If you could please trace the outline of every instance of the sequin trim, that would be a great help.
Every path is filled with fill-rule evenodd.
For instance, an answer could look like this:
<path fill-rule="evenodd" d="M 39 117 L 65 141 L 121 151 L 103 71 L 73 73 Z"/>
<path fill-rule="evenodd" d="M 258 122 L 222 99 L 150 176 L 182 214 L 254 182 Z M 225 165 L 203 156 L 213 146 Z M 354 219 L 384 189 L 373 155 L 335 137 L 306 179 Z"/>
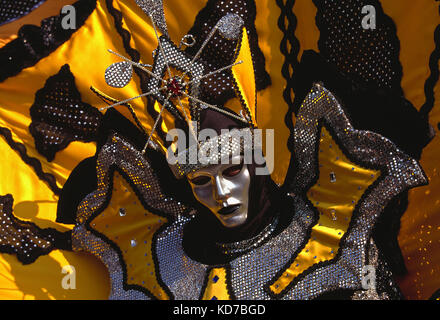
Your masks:
<path fill-rule="evenodd" d="M 112 168 L 118 168 L 122 174 L 126 175 L 128 181 L 132 186 L 143 206 L 152 213 L 163 216 L 173 220 L 181 214 L 186 214 L 189 209 L 179 202 L 162 194 L 156 173 L 152 169 L 148 159 L 142 156 L 140 151 L 135 148 L 116 133 L 109 135 L 107 143 L 103 145 L 97 156 L 97 190 L 87 195 L 79 205 L 77 213 L 77 224 L 72 232 L 73 246 L 74 251 L 86 251 L 98 256 L 108 268 L 111 280 L 111 299 L 145 299 L 154 297 L 145 288 L 126 284 L 125 277 L 124 263 L 116 248 L 106 241 L 104 237 L 91 227 L 89 223 L 94 217 L 102 212 L 108 204 L 112 188 Z M 158 283 L 163 283 L 158 278 Z"/>
<path fill-rule="evenodd" d="M 361 288 L 361 271 L 366 262 L 366 254 L 367 242 L 371 236 L 372 230 L 379 216 L 388 202 L 395 196 L 407 189 L 427 183 L 427 179 L 417 161 L 411 158 L 402 152 L 389 140 L 373 132 L 354 130 L 335 97 L 327 89 L 316 83 L 300 108 L 295 126 L 295 139 L 294 144 L 298 167 L 295 177 L 291 186 L 296 194 L 308 189 L 316 178 L 318 164 L 315 155 L 316 146 L 319 142 L 319 122 L 323 121 L 350 160 L 368 168 L 380 168 L 382 175 L 376 182 L 364 195 L 355 208 L 349 229 L 341 241 L 340 249 L 335 259 L 316 265 L 299 276 L 280 295 L 285 299 L 309 299 L 318 296 L 324 292 L 342 288 L 357 290 Z"/>

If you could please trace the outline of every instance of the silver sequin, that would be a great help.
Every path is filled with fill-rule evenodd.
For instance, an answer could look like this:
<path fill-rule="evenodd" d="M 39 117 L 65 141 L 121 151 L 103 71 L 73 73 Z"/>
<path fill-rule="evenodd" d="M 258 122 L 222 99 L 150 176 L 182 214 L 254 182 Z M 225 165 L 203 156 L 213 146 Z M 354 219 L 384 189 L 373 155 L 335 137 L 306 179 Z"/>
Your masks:
<path fill-rule="evenodd" d="M 221 35 L 226 38 L 230 40 L 237 39 L 240 35 L 244 22 L 242 18 L 237 14 L 235 14 L 229 13 L 221 18 L 217 24 L 218 29 Z"/>

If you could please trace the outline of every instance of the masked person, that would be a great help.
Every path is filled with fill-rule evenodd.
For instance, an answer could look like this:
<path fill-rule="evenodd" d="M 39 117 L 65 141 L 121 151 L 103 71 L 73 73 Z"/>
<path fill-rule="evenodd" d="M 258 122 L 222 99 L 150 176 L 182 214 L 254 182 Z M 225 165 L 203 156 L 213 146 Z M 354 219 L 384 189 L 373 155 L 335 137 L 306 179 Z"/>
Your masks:
<path fill-rule="evenodd" d="M 199 208 L 197 215 L 192 223 L 188 225 L 184 233 L 184 244 L 185 250 L 197 259 L 214 264 L 225 262 L 258 246 L 285 228 L 292 217 L 293 203 L 271 179 L 266 163 L 257 165 L 252 153 L 250 163 L 246 163 L 247 157 L 243 154 L 237 153 L 236 155 L 230 154 L 225 161 L 203 167 L 189 173 L 186 176 L 197 203 L 193 204 Z M 217 135 L 221 135 L 221 129 L 234 130 L 244 129 L 240 122 L 214 111 L 208 110 L 202 115 L 201 130 L 205 128 L 214 129 Z M 248 143 L 253 143 L 252 139 L 248 139 Z M 260 168 L 261 172 L 257 172 L 256 167 Z M 204 244 L 199 244 L 202 237 Z M 236 139 L 244 138 L 237 135 Z"/>
<path fill-rule="evenodd" d="M 110 286 L 109 299 L 286 299 L 401 299 L 402 295 L 394 279 L 386 235 L 396 233 L 395 224 L 389 223 L 390 209 L 402 207 L 401 195 L 409 189 L 427 183 L 426 177 L 417 161 L 417 148 L 408 143 L 408 135 L 424 145 L 428 127 L 418 114 L 414 115 L 402 99 L 372 90 L 363 82 L 349 81 L 313 53 L 304 52 L 301 64 L 294 64 L 285 44 L 280 48 L 286 58 L 282 73 L 286 80 L 285 101 L 291 88 L 295 89 L 295 101 L 290 101 L 285 121 L 291 135 L 274 141 L 288 144 L 290 160 L 284 180 L 271 176 L 273 164 L 286 157 L 267 147 L 263 157 L 259 113 L 271 118 L 277 103 L 257 104 L 257 92 L 268 87 L 270 82 L 255 25 L 255 1 L 209 1 L 197 16 L 191 30 L 176 44 L 170 37 L 162 2 L 140 0 L 115 7 L 109 0 L 97 10 L 88 2 L 77 8 L 86 13 L 78 22 L 99 31 L 101 41 L 111 31 L 120 34 L 126 55 L 115 44 L 109 52 L 117 62 L 103 66 L 99 58 L 91 70 L 100 76 L 99 87 L 89 83 L 85 86 L 106 103 L 99 111 L 82 102 L 69 65 L 63 66 L 58 74 L 48 79 L 30 112 L 34 120 L 29 130 L 35 135 L 37 149 L 50 160 L 71 140 L 96 141 L 96 154 L 83 160 L 72 172 L 59 194 L 57 221 L 71 225 L 72 229 L 65 232 L 39 228 L 12 217 L 12 199 L 1 198 L 6 237 L 0 248 L 28 264 L 55 248 L 88 253 L 98 258 L 108 271 Z M 371 49 L 372 40 L 367 37 L 366 44 L 356 47 L 369 52 L 348 56 L 353 58 L 370 56 L 370 48 L 376 55 L 378 72 L 367 70 L 346 59 L 345 50 L 322 50 L 322 54 L 340 53 L 332 62 L 341 63 L 343 71 L 358 70 L 359 74 L 386 84 L 390 49 L 381 43 Z M 66 51 L 55 49 L 66 33 L 58 29 L 55 37 L 46 36 L 36 48 L 40 58 L 53 50 L 55 55 Z M 411 119 L 411 126 L 402 120 L 398 131 L 391 130 L 387 118 L 376 119 L 371 115 L 380 109 L 397 111 L 401 118 Z M 124 27 L 135 25 L 142 13 L 150 24 L 144 26 L 150 38 L 137 35 L 132 42 Z M 141 63 L 139 52 L 132 47 L 133 43 L 148 47 L 152 38 L 154 42 L 152 65 Z M 107 86 L 130 93 L 141 91 L 140 95 L 119 101 L 105 94 Z M 143 96 L 146 103 L 136 109 L 130 104 Z M 139 109 L 153 121 L 147 130 Z M 71 59 L 72 71 L 81 70 L 79 59 Z M 109 18 L 115 20 L 115 30 L 106 30 Z M 364 39 L 366 32 L 361 30 L 359 37 L 344 33 L 351 39 Z M 5 69 L 11 76 L 18 70 L 16 65 Z M 31 46 L 26 41 L 12 44 L 21 48 Z M 295 78 L 290 77 L 289 64 L 295 67 Z M 290 38 L 295 34 L 289 28 L 284 34 Z M 330 2 L 321 2 L 325 5 L 344 10 Z M 57 28 L 50 20 L 45 29 Z M 328 46 L 346 42 L 328 41 Z M 50 183 L 50 176 L 42 174 L 38 173 Z M 115 107 L 127 111 L 123 116 Z M 24 66 L 34 61 L 26 58 Z M 139 81 L 131 81 L 135 73 Z M 10 65 L 11 57 L 3 59 Z M 17 246 L 16 238 L 24 244 Z"/>

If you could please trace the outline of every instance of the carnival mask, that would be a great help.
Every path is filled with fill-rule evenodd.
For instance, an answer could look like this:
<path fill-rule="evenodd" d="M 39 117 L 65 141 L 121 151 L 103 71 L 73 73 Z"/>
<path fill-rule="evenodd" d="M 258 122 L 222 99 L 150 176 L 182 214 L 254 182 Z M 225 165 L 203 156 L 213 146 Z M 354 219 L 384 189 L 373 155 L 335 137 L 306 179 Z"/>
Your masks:
<path fill-rule="evenodd" d="M 217 164 L 208 166 L 200 169 L 187 175 L 189 181 L 196 199 L 210 210 L 223 225 L 228 228 L 238 227 L 246 222 L 248 216 L 249 198 L 250 174 L 248 168 L 243 162 L 240 156 L 232 157 L 231 163 L 227 164 Z"/>

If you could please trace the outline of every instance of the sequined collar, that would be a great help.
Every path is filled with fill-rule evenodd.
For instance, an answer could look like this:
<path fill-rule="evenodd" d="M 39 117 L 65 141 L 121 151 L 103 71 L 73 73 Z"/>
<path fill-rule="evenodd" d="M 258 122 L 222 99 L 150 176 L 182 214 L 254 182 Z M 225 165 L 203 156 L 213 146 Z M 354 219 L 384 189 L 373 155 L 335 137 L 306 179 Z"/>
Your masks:
<path fill-rule="evenodd" d="M 271 235 L 272 235 L 278 224 L 278 216 L 276 216 L 271 223 L 266 226 L 260 233 L 255 236 L 251 238 L 240 241 L 228 243 L 216 243 L 216 245 L 224 255 L 230 256 L 244 253 L 259 246 Z"/>

